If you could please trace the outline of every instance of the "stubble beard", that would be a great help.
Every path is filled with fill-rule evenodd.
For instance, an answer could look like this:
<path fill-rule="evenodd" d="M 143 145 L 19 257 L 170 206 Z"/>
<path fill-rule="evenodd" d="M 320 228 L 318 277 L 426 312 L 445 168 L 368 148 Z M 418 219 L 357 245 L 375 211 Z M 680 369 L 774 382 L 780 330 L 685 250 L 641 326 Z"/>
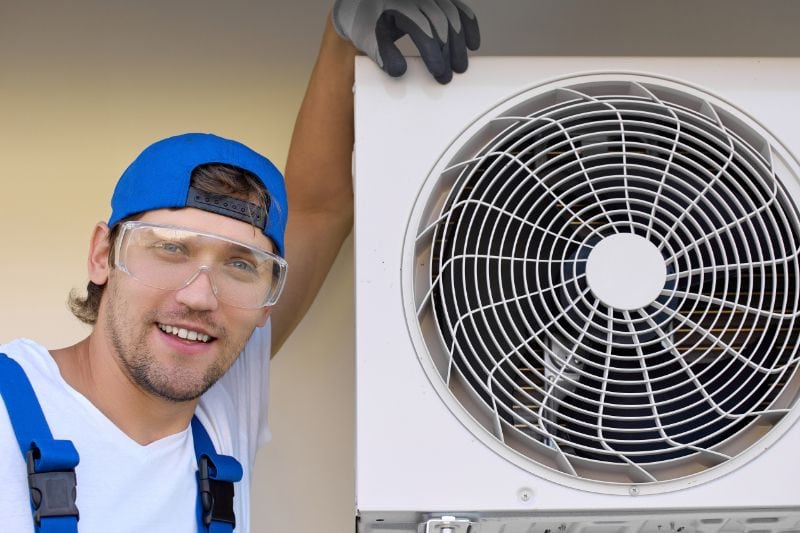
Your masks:
<path fill-rule="evenodd" d="M 170 367 L 158 361 L 147 345 L 147 327 L 156 323 L 156 313 L 142 317 L 138 323 L 145 328 L 138 334 L 130 319 L 123 319 L 126 313 L 122 308 L 123 303 L 114 287 L 108 286 L 110 294 L 106 315 L 109 337 L 117 359 L 130 380 L 141 389 L 150 394 L 165 400 L 176 403 L 191 401 L 197 399 L 219 380 L 228 370 L 244 347 L 247 339 L 233 345 L 223 330 L 214 342 L 219 344 L 220 356 L 200 374 L 192 369 L 176 364 Z M 182 313 L 160 318 L 165 321 L 189 320 L 202 323 L 209 323 L 204 313 L 188 311 Z"/>

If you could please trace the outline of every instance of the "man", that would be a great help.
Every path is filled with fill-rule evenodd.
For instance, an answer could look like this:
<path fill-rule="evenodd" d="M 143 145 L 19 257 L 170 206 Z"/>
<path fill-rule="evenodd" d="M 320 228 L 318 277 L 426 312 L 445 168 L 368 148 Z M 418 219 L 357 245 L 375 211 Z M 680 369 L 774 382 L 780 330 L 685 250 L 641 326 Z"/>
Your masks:
<path fill-rule="evenodd" d="M 121 176 L 114 193 L 109 221 L 95 226 L 89 249 L 87 297 L 70 300 L 75 315 L 94 326 L 88 337 L 71 347 L 51 351 L 31 341 L 20 340 L 1 346 L 4 408 L 0 413 L 0 474 L 5 483 L 0 496 L 4 531 L 83 531 L 231 531 L 249 531 L 249 476 L 257 447 L 266 440 L 266 376 L 270 351 L 276 352 L 310 305 L 352 223 L 351 176 L 353 58 L 357 50 L 341 36 L 349 38 L 393 75 L 403 73 L 402 59 L 390 44 L 407 32 L 421 48 L 433 75 L 442 82 L 466 68 L 465 44 L 477 47 L 475 19 L 463 4 L 446 0 L 419 2 L 337 2 L 333 12 L 338 34 L 330 23 L 297 121 L 286 169 L 289 203 L 280 174 L 265 157 L 236 142 L 207 134 L 183 134 L 157 142 L 143 151 Z M 37 419 L 38 408 L 27 397 L 35 397 L 41 406 L 42 420 Z"/>

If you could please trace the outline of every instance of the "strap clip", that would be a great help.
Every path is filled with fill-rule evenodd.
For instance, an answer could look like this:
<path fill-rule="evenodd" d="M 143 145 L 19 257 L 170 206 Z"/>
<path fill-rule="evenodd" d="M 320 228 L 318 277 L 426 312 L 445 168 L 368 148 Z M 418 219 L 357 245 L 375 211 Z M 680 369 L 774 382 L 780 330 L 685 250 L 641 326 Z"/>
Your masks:
<path fill-rule="evenodd" d="M 235 527 L 236 523 L 234 509 L 234 482 L 214 479 L 209 477 L 209 466 L 213 465 L 207 456 L 203 455 L 200 460 L 199 467 L 199 488 L 203 510 L 203 521 L 206 527 L 210 526 L 212 521 L 228 523 Z"/>
<path fill-rule="evenodd" d="M 44 472 L 35 472 L 35 461 L 39 456 L 39 449 L 33 446 L 26 453 L 27 472 L 30 497 L 34 512 L 33 516 L 36 527 L 41 527 L 41 518 L 54 517 L 73 516 L 79 519 L 79 512 L 76 504 L 77 486 L 75 469 Z"/>

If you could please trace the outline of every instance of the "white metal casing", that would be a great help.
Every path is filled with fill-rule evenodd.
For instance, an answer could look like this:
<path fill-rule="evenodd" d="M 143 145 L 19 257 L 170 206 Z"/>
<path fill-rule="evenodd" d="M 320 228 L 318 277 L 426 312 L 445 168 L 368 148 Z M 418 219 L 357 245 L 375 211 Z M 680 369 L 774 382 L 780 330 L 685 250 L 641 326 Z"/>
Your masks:
<path fill-rule="evenodd" d="M 621 487 L 609 494 L 559 482 L 558 476 L 535 475 L 494 451 L 450 411 L 457 405 L 440 396 L 421 366 L 405 315 L 402 286 L 403 248 L 412 209 L 431 170 L 455 140 L 481 115 L 522 91 L 560 77 L 580 73 L 609 72 L 642 73 L 686 82 L 727 100 L 755 118 L 797 158 L 800 147 L 800 59 L 647 58 L 494 58 L 472 57 L 469 70 L 444 87 L 431 79 L 419 61 L 411 60 L 405 80 L 392 80 L 363 57 L 357 61 L 355 96 L 356 100 L 355 193 L 357 412 L 356 492 L 357 508 L 362 515 L 391 516 L 391 512 L 528 512 L 547 513 L 635 511 L 790 508 L 800 512 L 800 457 L 800 424 L 795 424 L 780 438 L 760 441 L 758 447 L 722 467 L 726 473 L 711 480 L 691 476 L 654 490 Z M 796 195 L 800 189 L 797 184 L 788 184 Z"/>

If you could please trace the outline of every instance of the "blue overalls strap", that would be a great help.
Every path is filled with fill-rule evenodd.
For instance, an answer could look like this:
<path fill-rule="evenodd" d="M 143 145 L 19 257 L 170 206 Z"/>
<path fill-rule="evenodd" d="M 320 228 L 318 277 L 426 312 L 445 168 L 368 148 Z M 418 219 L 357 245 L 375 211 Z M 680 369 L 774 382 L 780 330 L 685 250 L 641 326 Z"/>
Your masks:
<path fill-rule="evenodd" d="M 197 475 L 198 489 L 197 511 L 198 531 L 202 533 L 230 533 L 235 529 L 234 500 L 234 483 L 241 480 L 243 473 L 241 464 L 232 456 L 218 455 L 208 434 L 198 418 L 194 416 L 191 423 L 195 453 L 197 459 L 198 469 Z"/>
<path fill-rule="evenodd" d="M 76 485 L 75 468 L 80 460 L 72 441 L 54 439 L 29 380 L 20 365 L 5 354 L 0 354 L 0 389 L 19 447 L 27 466 L 28 480 L 35 531 L 39 533 L 77 533 L 78 510 L 76 506 Z"/>
<path fill-rule="evenodd" d="M 0 395 L 3 399 L 20 449 L 27 465 L 31 505 L 36 533 L 77 533 L 78 511 L 76 504 L 76 483 L 75 468 L 80 460 L 72 441 L 54 439 L 32 387 L 24 371 L 18 363 L 0 352 Z M 231 533 L 235 527 L 233 483 L 240 481 L 243 473 L 240 463 L 233 457 L 217 454 L 206 430 L 195 415 L 192 420 L 192 431 L 198 470 L 197 524 L 199 533 Z"/>

